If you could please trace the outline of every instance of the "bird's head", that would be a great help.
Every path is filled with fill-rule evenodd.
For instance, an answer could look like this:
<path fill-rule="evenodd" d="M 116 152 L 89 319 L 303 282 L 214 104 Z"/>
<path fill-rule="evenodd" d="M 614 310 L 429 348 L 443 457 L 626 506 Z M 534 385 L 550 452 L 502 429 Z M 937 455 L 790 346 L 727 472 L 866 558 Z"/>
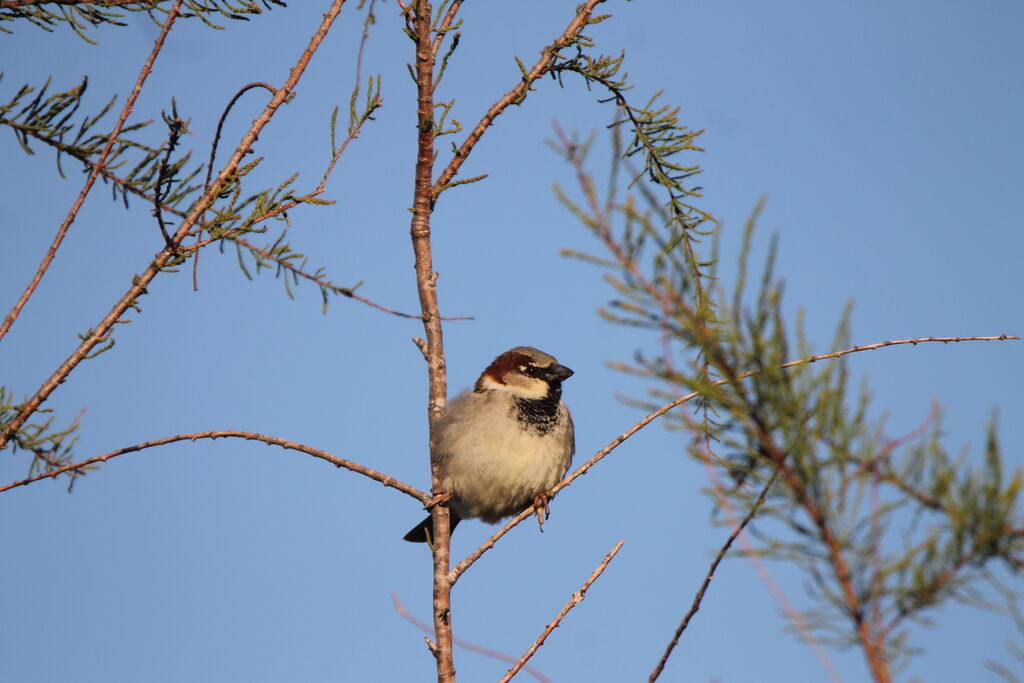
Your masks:
<path fill-rule="evenodd" d="M 573 374 L 572 370 L 558 363 L 554 357 L 532 347 L 520 346 L 509 350 L 495 358 L 480 376 L 474 386 L 474 391 L 481 392 L 490 390 L 507 391 L 522 399 L 541 399 L 549 396 L 552 389 L 559 395 L 561 382 Z"/>

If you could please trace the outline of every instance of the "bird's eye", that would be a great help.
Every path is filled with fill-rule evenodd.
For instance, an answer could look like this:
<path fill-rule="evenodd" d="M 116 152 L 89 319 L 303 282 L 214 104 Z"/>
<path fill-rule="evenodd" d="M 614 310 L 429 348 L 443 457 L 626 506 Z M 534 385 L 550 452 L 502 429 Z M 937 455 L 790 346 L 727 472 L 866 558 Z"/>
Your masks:
<path fill-rule="evenodd" d="M 525 365 L 520 367 L 521 371 L 528 376 L 533 377 L 537 377 L 540 373 L 540 368 L 534 365 Z"/>

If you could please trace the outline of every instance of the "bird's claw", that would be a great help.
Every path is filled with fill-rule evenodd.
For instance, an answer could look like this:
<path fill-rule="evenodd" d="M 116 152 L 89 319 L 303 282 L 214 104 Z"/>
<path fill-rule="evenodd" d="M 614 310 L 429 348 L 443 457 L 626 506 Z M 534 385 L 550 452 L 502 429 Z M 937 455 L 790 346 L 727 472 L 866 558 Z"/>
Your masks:
<path fill-rule="evenodd" d="M 543 525 L 546 519 L 550 517 L 550 510 L 549 506 L 550 496 L 545 492 L 534 497 L 533 508 L 537 518 L 540 531 L 543 533 Z"/>
<path fill-rule="evenodd" d="M 452 499 L 453 494 L 449 492 L 443 492 L 433 496 L 425 505 L 425 509 L 429 511 L 434 507 L 441 504 L 446 503 Z"/>

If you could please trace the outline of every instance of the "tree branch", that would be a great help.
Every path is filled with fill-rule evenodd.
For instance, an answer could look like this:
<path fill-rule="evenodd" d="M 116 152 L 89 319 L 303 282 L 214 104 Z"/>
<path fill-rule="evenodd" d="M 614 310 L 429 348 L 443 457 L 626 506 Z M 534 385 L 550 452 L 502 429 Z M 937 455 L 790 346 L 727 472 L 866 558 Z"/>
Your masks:
<path fill-rule="evenodd" d="M 511 655 L 488 648 L 454 637 L 452 642 L 456 646 L 484 656 L 511 664 L 516 663 L 516 658 Z M 416 618 L 402 603 L 396 593 L 392 592 L 391 597 L 397 613 L 412 625 L 429 636 L 433 634 L 432 627 Z M 542 683 L 553 683 L 549 678 L 535 668 L 527 664 L 523 667 L 524 671 Z"/>
<path fill-rule="evenodd" d="M 412 17 L 406 16 L 407 25 L 411 21 L 416 48 L 414 73 L 417 87 L 417 151 L 410 233 L 415 260 L 416 281 L 426 340 L 424 354 L 427 365 L 429 389 L 427 410 L 431 444 L 435 425 L 446 405 L 447 388 L 442 329 L 436 291 L 437 273 L 433 272 L 430 234 L 430 219 L 433 202 L 432 181 L 434 153 L 434 56 L 431 43 L 432 8 L 428 0 L 416 0 Z M 431 510 L 433 521 L 433 541 L 431 545 L 433 564 L 433 620 L 436 643 L 430 648 L 435 657 L 438 683 L 449 683 L 455 680 L 450 601 L 451 583 L 448 578 L 450 557 L 450 517 L 447 505 L 434 505 Z M 432 490 L 441 491 L 436 467 L 431 467 Z"/>
<path fill-rule="evenodd" d="M 0 493 L 45 479 L 52 478 L 71 471 L 79 471 L 92 465 L 107 461 L 118 456 L 180 441 L 197 441 L 202 439 L 239 438 L 258 441 L 290 450 L 301 452 L 326 461 L 340 468 L 344 468 L 402 492 L 418 500 L 425 505 L 430 499 L 430 495 L 398 480 L 369 468 L 312 447 L 295 442 L 259 433 L 233 430 L 219 430 L 181 434 L 145 442 L 113 451 L 106 454 L 68 465 L 22 480 L 0 487 Z"/>
<path fill-rule="evenodd" d="M 724 558 L 733 543 L 756 514 L 761 505 L 765 502 L 766 495 L 777 478 L 778 470 L 775 470 L 756 501 L 742 521 L 736 527 L 727 539 L 710 566 L 709 570 L 688 611 L 684 616 L 660 660 L 649 677 L 649 683 L 654 683 L 660 675 L 679 640 L 692 618 L 699 609 L 704 596 L 720 563 Z"/>
<path fill-rule="evenodd" d="M 500 682 L 505 683 L 511 680 L 544 643 L 547 637 L 557 628 L 564 617 L 578 604 L 584 600 L 586 592 L 605 570 L 610 562 L 615 556 L 624 544 L 624 540 L 620 540 L 606 556 L 578 591 L 574 593 L 568 602 L 549 624 L 538 638 L 516 663 L 512 668 L 508 670 Z"/>
<path fill-rule="evenodd" d="M 431 51 L 435 60 L 441 45 L 447 32 L 451 29 L 454 19 L 460 8 L 463 0 L 452 0 L 444 17 L 440 24 L 435 30 L 436 35 L 432 44 Z"/>

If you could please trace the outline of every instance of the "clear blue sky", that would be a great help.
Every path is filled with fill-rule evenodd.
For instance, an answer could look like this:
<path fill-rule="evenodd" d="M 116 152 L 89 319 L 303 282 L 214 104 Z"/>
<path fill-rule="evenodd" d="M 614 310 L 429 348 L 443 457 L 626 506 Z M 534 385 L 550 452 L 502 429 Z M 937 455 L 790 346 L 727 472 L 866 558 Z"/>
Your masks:
<path fill-rule="evenodd" d="M 741 225 L 760 196 L 768 197 L 757 245 L 779 232 L 788 309 L 805 308 L 810 340 L 824 351 L 846 300 L 855 300 L 854 342 L 924 336 L 1022 333 L 1020 186 L 1024 7 L 1018 2 L 733 2 L 608 2 L 613 18 L 590 32 L 607 54 L 624 50 L 638 101 L 661 88 L 689 127 L 703 129 L 704 206 L 725 224 L 724 258 L 731 263 Z M 419 633 L 394 612 L 392 591 L 422 620 L 429 620 L 429 555 L 399 538 L 422 514 L 412 499 L 311 458 L 245 441 L 173 445 L 119 458 L 75 484 L 45 482 L 2 494 L 0 677 L 12 681 L 429 681 L 434 667 Z M 77 451 L 83 458 L 161 436 L 210 429 L 252 429 L 316 446 L 426 488 L 425 367 L 411 339 L 421 326 L 339 299 L 321 316 L 317 291 L 301 284 L 293 302 L 269 273 L 247 282 L 230 251 L 201 258 L 197 294 L 188 275 L 160 276 L 112 351 L 82 365 L 47 404 L 61 424 L 84 412 Z M 524 524 L 461 580 L 454 595 L 456 636 L 519 656 L 619 538 L 627 541 L 620 555 L 531 663 L 557 682 L 643 680 L 654 665 L 727 532 L 712 525 L 705 471 L 686 457 L 684 437 L 655 426 L 630 441 L 556 500 L 544 535 Z M 615 398 L 644 388 L 604 366 L 656 341 L 603 323 L 593 311 L 612 295 L 596 269 L 558 256 L 558 249 L 596 246 L 553 197 L 552 184 L 572 185 L 571 171 L 543 144 L 554 121 L 585 132 L 606 125 L 613 113 L 574 83 L 561 92 L 551 80 L 501 118 L 462 170 L 465 177 L 489 172 L 489 180 L 445 194 L 433 218 L 442 312 L 477 319 L 446 326 L 450 389 L 461 390 L 496 353 L 518 344 L 537 345 L 577 371 L 564 390 L 575 419 L 580 462 L 640 417 Z M 359 293 L 398 310 L 417 310 L 408 227 L 414 148 L 413 90 L 404 66 L 412 52 L 391 2 L 381 7 L 364 59 L 364 74 L 382 73 L 385 106 L 343 160 L 327 189 L 335 207 L 293 211 L 292 243 L 340 284 L 365 283 Z M 33 392 L 105 313 L 162 243 L 145 205 L 126 212 L 98 186 L 36 295 L 0 346 L 0 382 L 19 395 Z M 922 423 L 934 398 L 945 406 L 949 450 L 981 444 L 985 422 L 998 405 L 1005 458 L 1021 462 L 1023 347 L 1017 342 L 889 349 L 850 358 L 853 375 L 866 376 L 895 437 Z M 306 1 L 218 32 L 190 20 L 173 32 L 137 109 L 137 118 L 158 118 L 172 97 L 192 121 L 189 145 L 204 159 L 217 117 L 231 94 L 248 81 L 281 82 L 311 33 L 324 3 Z M 663 681 L 826 681 L 819 661 L 786 630 L 780 609 L 746 559 L 724 563 Z M 0 39 L 0 100 L 53 74 L 55 89 L 67 89 L 89 74 L 89 108 L 127 94 L 158 30 L 138 16 L 122 29 L 98 31 L 92 47 L 59 26 L 53 34 L 22 24 Z M 465 3 L 463 38 L 440 95 L 458 99 L 452 116 L 468 124 L 518 79 L 513 54 L 528 62 L 566 26 L 576 2 Z M 351 4 L 290 103 L 261 135 L 259 179 L 267 186 L 301 170 L 299 188 L 314 182 L 329 152 L 328 118 L 333 105 L 347 106 L 361 21 Z M 26 158 L 10 134 L 0 136 L 4 249 L 0 250 L 0 309 L 6 314 L 37 265 L 84 179 L 70 161 L 61 180 L 46 149 Z M 1008 619 L 954 606 L 911 635 L 923 652 L 897 677 L 929 681 L 1000 680 L 983 666 L 988 659 L 1010 665 Z M 474 653 L 456 653 L 461 681 L 495 680 L 507 666 Z M 235 141 L 265 99 L 250 92 L 233 114 L 224 138 Z M 845 681 L 867 680 L 860 652 L 827 651 Z M 485 539 L 491 528 L 469 521 L 456 534 L 453 553 L 459 558 Z M 807 605 L 801 576 L 769 564 L 791 601 Z M 24 477 L 27 459 L 4 452 L 0 470 L 4 482 Z"/>

